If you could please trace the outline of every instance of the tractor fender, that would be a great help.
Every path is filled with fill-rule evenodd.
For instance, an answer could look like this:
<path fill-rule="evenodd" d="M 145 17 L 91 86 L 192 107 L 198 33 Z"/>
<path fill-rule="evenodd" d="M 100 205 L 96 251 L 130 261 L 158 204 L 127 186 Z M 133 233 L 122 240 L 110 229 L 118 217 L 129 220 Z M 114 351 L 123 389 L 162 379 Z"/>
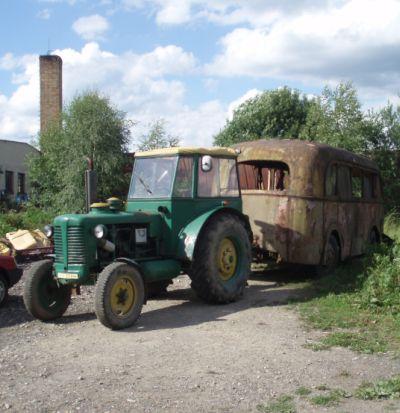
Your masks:
<path fill-rule="evenodd" d="M 132 266 L 138 270 L 142 277 L 143 279 L 143 272 L 139 263 L 136 261 L 132 259 L 124 257 L 120 257 L 115 259 L 115 262 L 122 262 Z"/>
<path fill-rule="evenodd" d="M 208 211 L 197 217 L 189 223 L 179 232 L 178 253 L 178 258 L 187 261 L 192 261 L 197 241 L 203 229 L 211 218 L 216 215 L 221 213 L 234 215 L 242 219 L 247 230 L 251 232 L 247 217 L 235 209 L 222 206 Z"/>

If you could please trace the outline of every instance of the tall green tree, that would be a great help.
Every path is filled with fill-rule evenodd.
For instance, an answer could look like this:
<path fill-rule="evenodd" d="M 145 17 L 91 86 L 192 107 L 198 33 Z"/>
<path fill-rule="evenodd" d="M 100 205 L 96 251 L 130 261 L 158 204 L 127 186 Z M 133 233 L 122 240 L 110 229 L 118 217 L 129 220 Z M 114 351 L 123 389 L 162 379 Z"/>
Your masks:
<path fill-rule="evenodd" d="M 326 143 L 333 146 L 342 148 L 361 153 L 366 150 L 365 128 L 364 116 L 356 90 L 352 83 L 348 82 L 346 83 L 341 83 L 334 88 L 326 86 L 323 90 L 321 95 L 313 100 L 310 104 L 306 122 L 300 134 L 300 138 L 315 141 Z"/>
<path fill-rule="evenodd" d="M 163 119 L 158 119 L 150 125 L 149 131 L 147 133 L 143 134 L 138 144 L 138 151 L 144 151 L 163 148 L 174 147 L 178 146 L 180 142 L 180 139 L 167 133 L 166 128 L 166 121 Z"/>
<path fill-rule="evenodd" d="M 227 121 L 225 127 L 214 137 L 214 144 L 221 146 L 228 146 L 243 141 L 255 140 L 262 138 L 298 138 L 301 131 L 306 121 L 310 103 L 306 97 L 296 90 L 285 87 L 283 88 L 265 92 L 245 102 L 234 111 L 232 120 Z"/>
<path fill-rule="evenodd" d="M 106 198 L 123 188 L 127 187 L 128 177 L 123 173 L 127 160 L 127 146 L 129 141 L 131 124 L 126 118 L 124 113 L 114 107 L 107 98 L 94 91 L 81 94 L 75 97 L 63 113 L 62 127 L 50 129 L 39 136 L 38 145 L 42 154 L 30 160 L 30 178 L 33 183 L 34 191 L 33 195 L 34 201 L 40 204 L 54 208 L 57 212 L 76 211 L 82 211 L 85 205 L 84 172 L 87 168 L 87 158 L 92 160 L 98 176 L 98 195 L 100 199 Z"/>
<path fill-rule="evenodd" d="M 388 103 L 385 107 L 378 111 L 369 111 L 365 120 L 365 134 L 367 141 L 367 147 L 366 154 L 375 160 L 380 168 L 383 184 L 383 190 L 385 202 L 387 207 L 400 209 L 400 106 L 396 107 Z"/>

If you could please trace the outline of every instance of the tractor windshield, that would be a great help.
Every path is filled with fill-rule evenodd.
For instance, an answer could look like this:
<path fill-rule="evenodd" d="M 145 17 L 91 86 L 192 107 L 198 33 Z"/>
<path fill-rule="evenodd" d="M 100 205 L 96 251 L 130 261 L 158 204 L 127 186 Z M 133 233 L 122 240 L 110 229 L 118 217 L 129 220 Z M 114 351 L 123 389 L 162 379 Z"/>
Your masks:
<path fill-rule="evenodd" d="M 158 158 L 154 157 L 146 158 L 137 158 L 134 163 L 130 188 L 128 198 L 166 198 L 171 196 L 172 186 L 178 158 L 174 156 L 172 157 L 162 157 Z"/>

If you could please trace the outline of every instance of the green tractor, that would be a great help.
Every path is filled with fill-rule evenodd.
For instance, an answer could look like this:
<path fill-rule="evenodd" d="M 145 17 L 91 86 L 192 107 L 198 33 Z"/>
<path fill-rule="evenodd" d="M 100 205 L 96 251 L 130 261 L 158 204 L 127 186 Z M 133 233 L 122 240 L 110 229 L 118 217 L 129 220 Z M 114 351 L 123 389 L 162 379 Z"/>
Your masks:
<path fill-rule="evenodd" d="M 251 231 L 248 219 L 243 213 L 239 186 L 235 151 L 227 148 L 170 148 L 136 153 L 126 208 L 118 198 L 111 198 L 105 203 L 93 203 L 88 214 L 69 214 L 56 217 L 52 225 L 46 228 L 46 233 L 54 239 L 55 255 L 35 263 L 27 270 L 24 297 L 26 307 L 32 316 L 44 321 L 55 319 L 63 315 L 69 305 L 72 289 L 79 289 L 81 285 L 95 285 L 95 313 L 103 325 L 112 329 L 122 329 L 131 326 L 140 316 L 143 304 L 150 297 L 165 289 L 174 277 L 184 273 L 190 275 L 192 287 L 200 298 L 211 303 L 227 303 L 237 300 L 242 294 L 250 271 L 251 257 Z"/>

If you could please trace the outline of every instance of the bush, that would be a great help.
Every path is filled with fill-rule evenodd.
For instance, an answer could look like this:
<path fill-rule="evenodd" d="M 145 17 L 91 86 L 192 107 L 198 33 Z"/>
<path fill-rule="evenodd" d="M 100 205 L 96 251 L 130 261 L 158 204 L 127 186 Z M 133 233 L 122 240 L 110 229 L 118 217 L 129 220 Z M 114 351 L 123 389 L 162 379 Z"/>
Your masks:
<path fill-rule="evenodd" d="M 51 211 L 43 210 L 38 208 L 32 207 L 28 207 L 20 211 L 11 211 L 4 213 L 0 214 L 0 238 L 5 236 L 5 233 L 15 231 L 19 229 L 27 229 L 31 230 L 36 229 L 42 229 L 45 224 L 52 222 L 55 214 Z"/>
<path fill-rule="evenodd" d="M 396 242 L 391 246 L 382 246 L 374 253 L 369 258 L 370 263 L 365 272 L 364 279 L 360 293 L 363 305 L 378 306 L 390 307 L 394 313 L 400 313 L 400 244 Z"/>

